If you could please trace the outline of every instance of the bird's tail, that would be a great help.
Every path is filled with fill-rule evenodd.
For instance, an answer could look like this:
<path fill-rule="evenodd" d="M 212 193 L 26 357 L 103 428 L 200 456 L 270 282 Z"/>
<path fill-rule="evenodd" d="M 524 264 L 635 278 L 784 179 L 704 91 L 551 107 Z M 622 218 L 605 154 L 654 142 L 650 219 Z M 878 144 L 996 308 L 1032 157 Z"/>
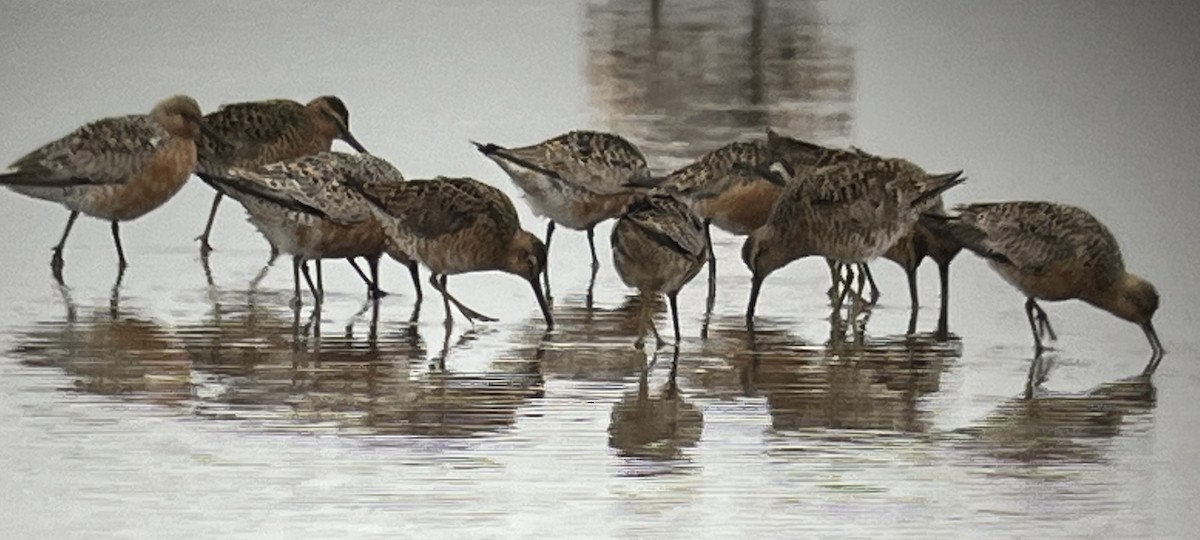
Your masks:
<path fill-rule="evenodd" d="M 920 208 L 931 203 L 944 192 L 964 182 L 967 178 L 962 175 L 963 171 L 960 170 L 948 173 L 935 175 L 929 175 L 924 179 L 922 192 L 913 200 L 912 205 L 915 208 Z"/>
<path fill-rule="evenodd" d="M 503 148 L 495 144 L 491 143 L 481 143 L 474 141 L 470 141 L 477 149 L 479 151 L 486 156 L 490 156 L 494 154 L 503 149 Z"/>
<path fill-rule="evenodd" d="M 506 148 L 490 143 L 481 143 L 474 141 L 470 141 L 482 154 L 494 160 L 502 161 L 511 164 L 530 170 L 547 177 L 562 180 L 561 176 L 557 173 L 520 156 Z M 504 167 L 503 162 L 500 166 Z"/>
<path fill-rule="evenodd" d="M 260 183 L 244 178 L 239 177 L 239 174 L 254 175 L 249 171 L 242 171 L 236 168 L 228 170 L 225 174 L 195 173 L 205 182 L 224 194 L 241 201 L 243 196 L 247 196 L 268 201 L 288 209 L 325 218 L 330 217 L 325 212 L 304 202 L 264 188 Z"/>
<path fill-rule="evenodd" d="M 48 179 L 39 174 L 21 171 L 0 174 L 0 185 L 14 187 L 46 187 L 50 188 L 67 187 L 83 185 L 92 185 L 96 183 L 84 178 L 54 178 Z"/>
<path fill-rule="evenodd" d="M 987 243 L 987 234 L 963 215 L 949 215 L 937 213 L 927 212 L 919 216 L 918 224 L 937 237 L 949 240 L 961 247 L 969 250 L 984 258 L 1004 262 L 1009 261 L 1006 257 L 990 248 Z"/>

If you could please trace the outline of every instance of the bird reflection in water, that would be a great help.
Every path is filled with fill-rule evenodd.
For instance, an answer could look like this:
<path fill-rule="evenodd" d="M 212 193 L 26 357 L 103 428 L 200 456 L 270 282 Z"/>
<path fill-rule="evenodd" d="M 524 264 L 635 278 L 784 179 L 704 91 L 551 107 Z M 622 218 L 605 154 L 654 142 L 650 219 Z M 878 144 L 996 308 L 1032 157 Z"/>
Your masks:
<path fill-rule="evenodd" d="M 971 426 L 954 431 L 957 447 L 968 451 L 973 455 L 982 454 L 1006 462 L 1013 462 L 1025 465 L 1051 465 L 1092 463 L 1104 461 L 1107 450 L 1107 441 L 1115 437 L 1137 417 L 1151 412 L 1156 404 L 1156 390 L 1148 376 L 1136 376 L 1102 384 L 1088 391 L 1076 393 L 1053 393 L 1041 391 L 1004 401 L 985 418 Z M 1018 474 L 1030 474 L 1027 469 Z"/>
<path fill-rule="evenodd" d="M 465 343 L 460 340 L 459 344 L 441 351 L 441 361 L 424 371 L 394 382 L 398 384 L 377 393 L 364 408 L 367 414 L 362 423 L 373 434 L 449 438 L 469 437 L 489 434 L 512 426 L 518 418 L 518 411 L 533 399 L 544 396 L 544 380 L 541 370 L 542 348 L 520 348 L 493 360 L 488 371 L 475 373 L 457 372 L 445 369 L 446 359 Z"/>
<path fill-rule="evenodd" d="M 191 396 L 191 361 L 181 344 L 159 323 L 143 315 L 135 308 L 119 306 L 119 282 L 113 287 L 108 306 L 77 306 L 66 286 L 58 286 L 66 311 L 64 319 L 39 321 L 31 328 L 16 335 L 11 353 L 27 366 L 50 367 L 60 369 L 73 379 L 72 389 L 79 392 L 176 407 L 182 406 Z"/>
<path fill-rule="evenodd" d="M 387 325 L 362 335 L 302 335 L 298 341 L 292 335 L 304 316 L 269 299 L 258 299 L 257 293 L 229 292 L 213 310 L 213 319 L 181 329 L 198 369 L 195 413 L 205 418 L 238 420 L 263 431 L 336 433 L 346 435 L 408 435 L 426 437 L 464 437 L 494 432 L 515 423 L 518 409 L 543 393 L 539 351 L 521 348 L 493 359 L 486 373 L 459 373 L 447 369 L 456 350 L 470 347 L 477 336 L 471 331 L 459 336 L 456 343 L 445 342 L 440 352 L 429 348 L 415 327 L 407 324 Z"/>
<path fill-rule="evenodd" d="M 659 357 L 656 351 L 653 361 L 643 365 L 638 377 L 636 390 L 624 394 L 619 402 L 614 405 L 608 430 L 609 444 L 621 457 L 660 461 L 681 460 L 684 456 L 684 450 L 695 446 L 701 437 L 703 426 L 703 416 L 698 407 L 685 401 L 677 383 L 679 348 L 673 346 L 670 369 L 667 380 L 657 395 L 652 395 L 650 388 L 650 374 Z"/>
<path fill-rule="evenodd" d="M 574 380 L 605 381 L 622 381 L 633 376 L 641 370 L 645 360 L 642 352 L 628 345 L 637 334 L 642 298 L 637 295 L 626 296 L 624 302 L 613 309 L 598 306 L 588 307 L 585 299 L 577 296 L 562 301 L 555 308 L 556 328 L 548 335 L 535 319 L 528 319 L 517 341 L 527 347 L 541 345 L 545 350 L 543 354 L 543 369 L 547 374 Z M 665 303 L 654 298 L 650 307 L 653 315 L 665 311 Z"/>
<path fill-rule="evenodd" d="M 794 343 L 756 340 L 748 351 L 749 358 L 745 386 L 766 398 L 774 429 L 782 431 L 821 429 L 924 433 L 930 429 L 925 412 L 918 407 L 921 397 L 939 390 L 942 372 L 962 353 L 958 347 L 928 339 L 920 340 L 893 338 L 858 343 L 842 342 L 825 347 L 805 346 Z"/>
<path fill-rule="evenodd" d="M 922 433 L 929 431 L 929 421 L 919 405 L 920 398 L 941 389 L 941 374 L 962 354 L 956 343 L 940 343 L 930 337 L 861 338 L 857 341 L 841 339 L 824 344 L 807 344 L 783 330 L 756 329 L 756 338 L 748 346 L 736 347 L 733 340 L 727 340 L 731 350 L 724 354 L 728 367 L 710 366 L 699 377 L 689 376 L 715 394 L 727 395 L 730 390 L 715 387 L 735 385 L 742 396 L 766 398 L 773 429 L 782 432 L 820 430 L 851 430 L 881 432 Z"/>

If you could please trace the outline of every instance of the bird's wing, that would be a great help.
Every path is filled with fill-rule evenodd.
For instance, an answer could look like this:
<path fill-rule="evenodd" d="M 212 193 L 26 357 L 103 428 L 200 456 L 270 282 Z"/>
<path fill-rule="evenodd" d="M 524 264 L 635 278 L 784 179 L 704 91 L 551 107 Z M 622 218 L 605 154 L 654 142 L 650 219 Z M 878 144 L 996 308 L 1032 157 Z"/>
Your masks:
<path fill-rule="evenodd" d="M 1068 213 L 1064 213 L 1059 205 L 1035 202 L 1018 202 L 1014 203 L 988 203 L 964 205 L 957 207 L 960 222 L 974 229 L 977 238 L 982 235 L 975 243 L 981 248 L 984 256 L 1007 262 L 1025 271 L 1037 273 L 1048 266 L 1076 256 L 1075 249 L 1063 236 L 1073 234 L 1078 225 L 1070 222 L 1075 217 Z"/>
<path fill-rule="evenodd" d="M 683 254 L 698 257 L 704 257 L 706 248 L 703 232 L 703 226 L 699 219 L 683 204 L 669 196 L 655 196 L 645 198 L 631 206 L 625 217 L 659 243 Z"/>
<path fill-rule="evenodd" d="M 369 201 L 398 222 L 400 227 L 419 237 L 432 238 L 453 233 L 473 225 L 495 211 L 495 200 L 460 179 L 439 178 L 429 180 L 417 180 L 401 183 L 366 183 L 359 188 Z M 515 208 L 512 212 L 515 218 Z"/>
<path fill-rule="evenodd" d="M 131 115 L 103 119 L 84 125 L 66 136 L 33 151 L 12 163 L 8 172 L 0 175 L 0 184 L 32 186 L 59 187 L 78 185 L 99 185 L 124 183 L 132 176 L 142 171 L 152 163 L 169 139 L 170 135 L 147 115 Z"/>
<path fill-rule="evenodd" d="M 289 136 L 310 127 L 311 121 L 303 105 L 289 100 L 265 101 L 228 104 L 205 116 L 202 121 L 205 126 L 223 137 L 226 141 L 220 142 L 203 133 L 197 142 L 201 171 L 209 171 L 232 165 L 242 166 L 261 165 L 264 157 L 270 162 L 272 158 L 266 150 L 284 140 Z M 277 154 L 274 158 L 281 159 Z"/>
<path fill-rule="evenodd" d="M 573 187 L 599 194 L 612 194 L 628 191 L 630 181 L 643 180 L 649 176 L 646 160 L 640 150 L 626 139 L 611 133 L 584 131 L 573 131 L 534 145 L 512 148 L 507 148 L 492 144 L 476 144 L 478 149 L 490 158 L 533 171 Z"/>
<path fill-rule="evenodd" d="M 232 167 L 214 179 L 220 185 L 297 210 L 319 215 L 336 223 L 346 225 L 362 222 L 371 216 L 371 212 L 357 191 L 349 186 L 357 169 L 352 156 L 329 152 L 269 165 L 253 170 Z"/>

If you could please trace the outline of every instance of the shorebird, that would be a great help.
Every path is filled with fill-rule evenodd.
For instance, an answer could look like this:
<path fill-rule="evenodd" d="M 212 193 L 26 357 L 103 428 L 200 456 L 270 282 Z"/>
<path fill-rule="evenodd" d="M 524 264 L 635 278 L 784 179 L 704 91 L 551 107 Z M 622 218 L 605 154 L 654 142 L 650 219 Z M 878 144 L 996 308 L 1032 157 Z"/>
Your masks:
<path fill-rule="evenodd" d="M 641 198 L 630 206 L 626 213 L 619 218 L 612 232 L 611 241 L 615 266 L 620 277 L 627 285 L 639 289 L 642 299 L 636 347 L 643 348 L 645 324 L 650 318 L 648 308 L 656 294 L 665 294 L 669 299 L 676 344 L 680 341 L 677 295 L 680 289 L 697 275 L 705 263 L 706 248 L 703 222 L 684 204 L 670 195 L 655 195 Z M 649 321 L 659 347 L 664 344 L 653 323 Z"/>
<path fill-rule="evenodd" d="M 935 336 L 940 340 L 948 340 L 948 294 L 949 264 L 961 249 L 956 243 L 932 234 L 919 223 L 915 223 L 909 231 L 902 236 L 883 254 L 884 258 L 894 261 L 905 270 L 909 289 L 911 306 L 908 333 L 915 334 L 919 302 L 917 291 L 917 268 L 926 256 L 932 258 L 938 265 L 941 282 L 941 299 L 940 314 Z M 773 153 L 798 177 L 822 167 L 865 160 L 876 160 L 882 158 L 857 148 L 844 150 L 820 146 L 797 139 L 780 135 L 768 129 L 768 142 Z M 868 265 L 861 264 L 858 269 L 860 278 L 864 278 L 870 283 L 872 304 L 880 295 Z M 831 295 L 837 294 L 838 285 L 842 282 L 840 266 L 830 259 L 829 263 L 834 286 L 831 290 Z M 944 213 L 941 198 L 937 197 L 933 201 L 929 211 Z"/>
<path fill-rule="evenodd" d="M 410 255 L 429 268 L 431 285 L 443 295 L 447 328 L 452 325 L 451 302 L 468 320 L 492 321 L 496 320 L 465 306 L 448 292 L 446 286 L 448 275 L 480 271 L 498 270 L 521 277 L 530 282 L 549 331 L 553 328 L 553 318 L 539 282 L 546 265 L 546 245 L 534 235 L 522 229 L 514 206 L 509 198 L 500 190 L 471 178 L 438 177 L 430 180 L 416 180 L 403 183 L 377 182 L 366 180 L 352 184 L 371 204 L 372 209 L 381 222 L 392 247 Z"/>
<path fill-rule="evenodd" d="M 203 118 L 203 124 L 221 135 L 227 144 L 204 136 L 199 142 L 197 176 L 211 185 L 211 176 L 233 167 L 251 170 L 266 165 L 329 151 L 334 140 L 342 140 L 360 153 L 368 153 L 349 130 L 349 112 L 343 101 L 335 96 L 320 96 L 305 104 L 289 100 L 273 100 L 227 104 Z M 197 238 L 201 243 L 201 254 L 206 257 L 212 249 L 208 240 L 223 193 L 217 189 L 203 234 Z M 384 294 L 351 258 L 347 260 L 368 285 L 370 295 L 374 297 Z M 399 261 L 408 266 L 420 291 L 415 264 L 400 257 Z M 277 246 L 271 245 L 270 262 L 274 261 L 278 254 Z"/>
<path fill-rule="evenodd" d="M 1119 245 L 1109 229 L 1087 211 L 1073 206 L 1046 202 L 999 202 L 956 206 L 956 216 L 921 215 L 921 222 L 934 232 L 949 237 L 987 260 L 998 273 L 1027 297 L 1025 308 L 1034 339 L 1036 355 L 1040 357 L 1045 349 L 1042 339 L 1046 334 L 1053 340 L 1056 336 L 1036 299 L 1054 301 L 1079 299 L 1140 326 L 1152 347 L 1152 355 L 1143 373 L 1148 376 L 1156 370 L 1165 352 L 1152 324 L 1152 318 L 1159 305 L 1159 294 L 1149 281 L 1126 271 Z"/>
<path fill-rule="evenodd" d="M 783 136 L 768 128 L 766 140 L 737 141 L 708 152 L 689 165 L 673 171 L 657 183 L 656 189 L 674 194 L 687 202 L 693 212 L 703 220 L 709 270 L 707 307 L 711 311 L 715 301 L 716 259 L 711 240 L 711 225 L 735 235 L 746 235 L 765 224 L 771 210 L 786 184 L 784 176 L 768 172 L 774 163 L 784 163 L 792 176 L 802 176 L 821 167 L 858 160 L 864 155 L 855 151 L 830 148 Z M 839 276 L 831 263 L 836 285 Z"/>
<path fill-rule="evenodd" d="M 245 206 L 254 225 L 280 251 L 292 255 L 294 288 L 293 306 L 300 305 L 300 275 L 302 271 L 319 306 L 323 298 L 323 287 L 318 263 L 318 284 L 313 286 L 305 261 L 332 258 L 366 257 L 370 263 L 373 283 L 377 283 L 377 265 L 388 244 L 380 223 L 365 200 L 351 185 L 364 182 L 392 185 L 404 183 L 403 175 L 387 161 L 370 155 L 324 152 L 289 161 L 272 164 L 253 170 L 234 167 L 213 174 L 210 178 L 216 187 Z"/>
<path fill-rule="evenodd" d="M 634 186 L 650 183 L 651 176 L 644 156 L 634 145 L 619 135 L 592 131 L 573 131 L 530 146 L 511 148 L 473 142 L 480 152 L 498 164 L 522 191 L 535 214 L 549 218 L 544 241 L 548 249 L 557 223 L 571 229 L 586 231 L 591 255 L 593 281 L 599 266 L 594 240 L 594 227 L 605 220 L 618 217 L 642 189 Z M 545 272 L 546 289 L 549 296 L 549 276 Z"/>
<path fill-rule="evenodd" d="M 746 315 L 747 327 L 753 332 L 753 317 L 759 291 L 766 276 L 794 260 L 811 255 L 820 255 L 843 264 L 860 264 L 880 256 L 911 228 L 921 212 L 929 209 L 936 197 L 946 190 L 962 182 L 961 171 L 931 175 L 906 160 L 891 158 L 875 158 L 860 160 L 824 168 L 791 181 L 772 210 L 765 225 L 750 234 L 743 246 L 741 257 L 753 274 L 751 292 Z"/>
<path fill-rule="evenodd" d="M 128 266 L 120 241 L 119 222 L 135 219 L 162 205 L 181 189 L 197 165 L 196 141 L 203 127 L 200 107 L 192 97 L 177 95 L 158 102 L 149 114 L 105 118 L 85 125 L 67 135 L 25 155 L 10 165 L 8 172 L 0 174 L 0 184 L 25 195 L 63 204 L 71 211 L 60 241 L 53 249 L 51 268 L 56 281 L 62 282 L 63 248 L 76 218 L 81 213 L 111 222 L 111 231 L 118 255 L 120 273 Z"/>
<path fill-rule="evenodd" d="M 349 112 L 343 101 L 335 96 L 320 96 L 305 104 L 284 99 L 226 104 L 203 118 L 203 124 L 223 137 L 228 143 L 224 144 L 207 137 L 200 139 L 197 176 L 209 183 L 208 177 L 234 167 L 252 170 L 268 164 L 290 160 L 330 150 L 335 139 L 341 139 L 360 153 L 368 152 L 349 131 Z M 211 210 L 202 235 L 196 239 L 201 242 L 201 252 L 207 254 L 212 249 L 208 241 L 218 207 L 223 196 L 219 189 L 214 197 Z"/>

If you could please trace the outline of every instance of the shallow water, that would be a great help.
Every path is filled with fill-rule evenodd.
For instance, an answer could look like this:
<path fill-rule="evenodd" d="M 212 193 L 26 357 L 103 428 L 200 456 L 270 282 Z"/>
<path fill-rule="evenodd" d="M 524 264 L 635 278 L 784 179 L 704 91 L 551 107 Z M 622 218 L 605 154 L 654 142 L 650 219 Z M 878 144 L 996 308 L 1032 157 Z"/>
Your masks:
<path fill-rule="evenodd" d="M 596 231 L 602 263 L 590 299 L 585 235 L 560 229 L 551 250 L 556 330 L 547 335 L 528 286 L 513 276 L 485 274 L 451 278 L 451 287 L 466 303 L 501 321 L 443 329 L 441 303 L 429 286 L 417 320 L 407 269 L 385 263 L 382 286 L 392 292 L 373 310 L 356 275 L 342 262 L 325 263 L 327 302 L 319 315 L 289 308 L 290 270 L 280 262 L 257 288 L 249 285 L 266 260 L 265 245 L 232 203 L 221 208 L 207 270 L 195 244 L 211 193 L 195 181 L 164 208 L 122 228 L 131 267 L 114 292 L 115 258 L 105 225 L 80 220 L 66 249 L 66 289 L 55 286 L 46 267 L 67 212 L 14 194 L 1 196 L 0 253 L 6 254 L 0 333 L 0 536 L 7 538 L 136 537 L 706 537 L 1189 536 L 1197 522 L 1189 502 L 1200 494 L 1193 394 L 1200 382 L 1193 269 L 1200 260 L 1187 239 L 1196 237 L 1199 103 L 1194 9 L 1169 4 L 1013 3 L 962 6 L 955 2 L 870 3 L 714 2 L 691 4 L 619 1 L 589 3 L 506 2 L 485 7 L 408 3 L 208 5 L 12 3 L 4 7 L 0 154 L 8 161 L 92 117 L 143 110 L 164 94 L 188 91 L 207 108 L 233 100 L 335 92 L 349 104 L 357 138 L 413 178 L 466 173 L 518 194 L 500 170 L 474 152 L 467 139 L 522 144 L 582 126 L 624 132 L 645 148 L 655 169 L 666 170 L 734 138 L 756 136 L 767 125 L 819 141 L 907 157 L 931 170 L 965 169 L 970 179 L 947 202 L 1022 198 L 1059 200 L 1086 206 L 1116 231 L 1130 268 L 1155 282 L 1164 300 L 1156 323 L 1169 353 L 1151 384 L 1136 378 L 1150 352 L 1138 328 L 1078 303 L 1046 305 L 1061 338 L 1044 363 L 1046 381 L 1033 400 L 1022 399 L 1033 350 L 1019 296 L 979 261 L 964 254 L 952 267 L 951 342 L 902 335 L 909 315 L 903 273 L 888 261 L 875 264 L 881 303 L 847 324 L 830 320 L 825 263 L 812 259 L 793 264 L 766 280 L 754 341 L 743 330 L 748 274 L 737 255 L 742 239 L 717 232 L 719 294 L 712 316 L 704 315 L 704 273 L 680 295 L 684 343 L 649 355 L 632 348 L 640 303 L 611 270 L 607 224 Z M 928 332 L 937 320 L 937 272 L 925 265 L 919 328 Z M 546 225 L 517 200 L 525 226 L 541 235 Z M 670 329 L 669 313 L 655 304 L 658 328 Z"/>

